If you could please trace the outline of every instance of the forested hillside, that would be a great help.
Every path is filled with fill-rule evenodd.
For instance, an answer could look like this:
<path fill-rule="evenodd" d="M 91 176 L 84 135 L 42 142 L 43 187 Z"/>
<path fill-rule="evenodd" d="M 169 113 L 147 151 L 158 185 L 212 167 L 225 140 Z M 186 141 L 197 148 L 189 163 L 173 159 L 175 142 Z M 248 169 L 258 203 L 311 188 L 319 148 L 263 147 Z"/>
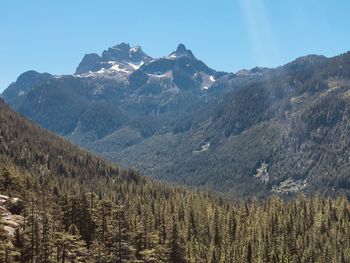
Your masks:
<path fill-rule="evenodd" d="M 123 43 L 106 50 L 100 54 L 88 54 L 83 59 L 74 75 L 53 75 L 31 71 L 25 72 L 3 92 L 3 97 L 11 107 L 36 123 L 109 160 L 127 167 L 133 167 L 147 176 L 184 185 L 205 187 L 236 197 L 265 196 L 275 193 L 320 193 L 332 196 L 345 196 L 350 199 L 350 105 L 350 52 L 329 58 L 315 55 L 304 56 L 278 68 L 255 68 L 234 73 L 219 72 L 207 66 L 182 44 L 173 52 L 165 57 L 152 59 L 139 48 Z"/>
<path fill-rule="evenodd" d="M 0 101 L 0 192 L 1 196 L 0 209 L 2 215 L 0 229 L 0 262 L 171 262 L 175 263 L 192 262 L 350 262 L 350 203 L 344 198 L 333 199 L 317 196 L 308 198 L 301 195 L 292 201 L 286 202 L 278 197 L 272 197 L 266 200 L 230 201 L 210 193 L 171 186 L 149 180 L 130 170 L 123 170 L 89 154 L 27 121 Z"/>

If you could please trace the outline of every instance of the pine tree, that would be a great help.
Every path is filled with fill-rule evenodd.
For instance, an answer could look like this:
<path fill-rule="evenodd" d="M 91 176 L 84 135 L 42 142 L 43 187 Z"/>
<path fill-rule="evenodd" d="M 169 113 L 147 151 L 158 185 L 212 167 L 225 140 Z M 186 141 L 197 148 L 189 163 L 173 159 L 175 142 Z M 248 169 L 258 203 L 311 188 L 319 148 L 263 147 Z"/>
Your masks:
<path fill-rule="evenodd" d="M 179 232 L 178 225 L 175 216 L 173 217 L 172 232 L 171 238 L 169 242 L 168 262 L 173 263 L 185 263 L 187 262 L 185 249 L 183 246 L 183 241 Z"/>
<path fill-rule="evenodd" d="M 127 208 L 123 205 L 117 205 L 114 209 L 114 215 L 113 228 L 116 230 L 112 234 L 112 239 L 113 239 L 112 243 L 114 254 L 114 261 L 118 263 L 123 263 L 129 260 L 134 259 L 134 253 L 135 249 L 131 246 L 130 237 L 128 224 L 125 210 Z"/>

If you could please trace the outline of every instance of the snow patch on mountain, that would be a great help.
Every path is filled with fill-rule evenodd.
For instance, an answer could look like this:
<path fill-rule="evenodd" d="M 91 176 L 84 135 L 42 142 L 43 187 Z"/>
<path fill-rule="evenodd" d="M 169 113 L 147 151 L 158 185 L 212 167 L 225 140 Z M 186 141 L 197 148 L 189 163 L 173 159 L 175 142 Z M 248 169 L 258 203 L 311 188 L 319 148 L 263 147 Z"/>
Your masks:
<path fill-rule="evenodd" d="M 135 70 L 139 69 L 143 64 L 144 66 L 144 61 L 142 61 L 138 64 L 131 63 L 127 63 Z"/>
<path fill-rule="evenodd" d="M 18 96 L 22 96 L 26 94 L 25 93 L 23 90 L 21 90 L 18 92 Z"/>
<path fill-rule="evenodd" d="M 132 53 L 135 53 L 139 51 L 140 50 L 140 46 L 136 46 L 129 49 L 131 50 L 128 52 Z"/>
<path fill-rule="evenodd" d="M 177 57 L 175 53 L 171 54 L 165 58 L 169 59 L 176 59 Z"/>
<path fill-rule="evenodd" d="M 129 74 L 130 72 L 130 71 L 123 68 L 122 67 L 122 66 L 116 63 L 114 63 L 111 68 L 108 69 L 109 72 L 114 71 L 123 72 Z"/>
<path fill-rule="evenodd" d="M 211 143 L 210 141 L 206 141 L 200 145 L 200 148 L 202 149 L 193 151 L 193 153 L 199 153 L 204 152 L 209 150 Z"/>
<path fill-rule="evenodd" d="M 205 74 L 204 72 L 199 72 L 201 73 L 196 73 L 194 77 L 198 77 L 199 74 L 201 79 L 202 79 L 201 88 L 204 91 L 208 91 L 212 86 L 216 80 L 215 80 L 214 76 Z"/>
<path fill-rule="evenodd" d="M 150 78 L 166 78 L 167 76 L 167 74 L 158 74 L 160 75 L 156 74 L 149 74 L 151 73 L 147 74 Z"/>

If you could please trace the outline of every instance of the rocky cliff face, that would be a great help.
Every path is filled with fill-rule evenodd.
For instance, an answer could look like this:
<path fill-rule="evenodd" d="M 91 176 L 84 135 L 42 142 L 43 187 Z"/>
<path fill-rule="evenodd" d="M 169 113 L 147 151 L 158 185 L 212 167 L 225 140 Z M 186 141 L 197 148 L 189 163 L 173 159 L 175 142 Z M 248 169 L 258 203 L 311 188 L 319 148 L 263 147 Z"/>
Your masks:
<path fill-rule="evenodd" d="M 4 229 L 10 237 L 14 237 L 16 229 L 18 229 L 24 225 L 24 217 L 18 214 L 20 212 L 19 209 L 23 206 L 22 201 L 18 198 L 9 198 L 8 196 L 0 194 L 0 221 L 1 221 L 4 228 Z"/>

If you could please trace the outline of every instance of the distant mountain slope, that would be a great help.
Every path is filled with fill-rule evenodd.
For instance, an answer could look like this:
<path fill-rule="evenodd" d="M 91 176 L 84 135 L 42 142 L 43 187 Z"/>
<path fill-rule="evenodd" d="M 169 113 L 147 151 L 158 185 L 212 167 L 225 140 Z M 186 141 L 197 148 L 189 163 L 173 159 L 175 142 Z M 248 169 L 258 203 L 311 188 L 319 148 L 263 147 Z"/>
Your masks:
<path fill-rule="evenodd" d="M 329 194 L 349 194 L 350 188 L 348 140 L 350 71 L 350 53 L 331 58 L 314 55 L 303 57 L 276 69 L 258 68 L 231 73 L 218 72 L 208 67 L 181 44 L 168 56 L 153 60 L 139 48 L 122 44 L 94 56 L 94 64 L 90 65 L 89 59 L 84 58 L 74 76 L 58 76 L 25 73 L 2 94 L 13 108 L 43 126 L 94 152 L 123 165 L 135 167 L 149 176 L 196 186 L 204 186 L 229 193 L 234 196 L 248 196 L 252 193 L 264 195 L 274 192 L 288 193 L 302 191 L 310 192 L 319 191 Z M 121 70 L 105 69 L 107 61 L 123 64 L 140 62 L 139 66 Z M 35 76 L 27 81 L 23 84 L 27 74 Z"/>
<path fill-rule="evenodd" d="M 224 75 L 209 68 L 181 44 L 169 57 L 154 60 L 144 53 L 140 47 L 131 47 L 127 44 L 123 43 L 103 52 L 101 57 L 95 54 L 96 60 L 92 66 L 89 55 L 85 56 L 79 66 L 75 75 L 54 76 L 47 74 L 42 74 L 32 71 L 23 74 L 3 92 L 3 97 L 16 110 L 45 127 L 61 135 L 68 136 L 77 142 L 99 139 L 110 134 L 122 126 L 130 126 L 145 137 L 149 136 L 155 133 L 171 130 L 174 124 L 174 118 L 193 108 L 201 101 L 206 99 L 209 88 L 214 87 L 216 79 Z M 93 116 L 107 116 L 105 122 L 101 120 L 97 123 Z"/>
<path fill-rule="evenodd" d="M 93 150 L 101 151 L 105 156 L 137 167 L 154 177 L 176 181 L 191 185 L 204 185 L 239 196 L 248 196 L 252 193 L 283 192 L 305 191 L 310 192 L 318 191 L 329 194 L 345 194 L 349 197 L 350 175 L 349 147 L 350 103 L 350 53 L 329 59 L 312 56 L 299 59 L 283 67 L 265 71 L 253 81 L 242 82 L 230 92 L 202 106 L 178 123 L 179 128 L 187 126 L 183 131 L 154 136 L 121 151 L 115 151 L 107 147 L 98 148 L 98 141 L 86 146 Z M 229 81 L 234 85 L 235 77 Z"/>

